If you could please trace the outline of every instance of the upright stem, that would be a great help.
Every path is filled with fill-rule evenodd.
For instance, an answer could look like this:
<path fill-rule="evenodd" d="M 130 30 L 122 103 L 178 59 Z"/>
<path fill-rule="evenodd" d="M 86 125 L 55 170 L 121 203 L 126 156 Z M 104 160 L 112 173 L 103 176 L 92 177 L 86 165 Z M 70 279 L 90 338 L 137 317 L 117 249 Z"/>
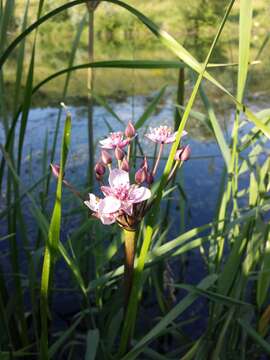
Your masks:
<path fill-rule="evenodd" d="M 131 290 L 133 281 L 134 265 L 135 254 L 136 242 L 136 231 L 131 231 L 124 229 L 124 248 L 125 252 L 124 263 L 124 301 L 125 309 L 127 309 L 128 304 Z"/>
<path fill-rule="evenodd" d="M 130 141 L 128 145 L 127 160 L 129 164 L 131 153 L 131 142 Z"/>
<path fill-rule="evenodd" d="M 155 176 L 157 170 L 161 157 L 163 151 L 164 145 L 165 144 L 161 143 L 160 146 L 156 161 L 154 167 L 152 171 L 152 175 Z"/>

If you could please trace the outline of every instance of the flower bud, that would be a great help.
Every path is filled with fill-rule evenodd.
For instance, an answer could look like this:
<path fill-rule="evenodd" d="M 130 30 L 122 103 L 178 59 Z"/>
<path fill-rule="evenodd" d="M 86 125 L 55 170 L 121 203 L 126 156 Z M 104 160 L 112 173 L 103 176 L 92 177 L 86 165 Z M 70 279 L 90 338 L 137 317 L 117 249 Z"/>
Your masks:
<path fill-rule="evenodd" d="M 129 122 L 125 130 L 125 136 L 128 138 L 133 138 L 135 136 L 136 132 L 134 125 L 129 121 Z"/>
<path fill-rule="evenodd" d="M 187 146 L 182 147 L 178 150 L 177 151 L 175 155 L 175 160 L 178 161 L 186 161 L 190 158 L 191 150 L 191 149 L 189 145 L 185 145 Z"/>
<path fill-rule="evenodd" d="M 57 178 L 59 177 L 60 170 L 60 166 L 55 164 L 50 164 L 51 170 L 53 175 Z"/>
<path fill-rule="evenodd" d="M 121 165 L 121 169 L 125 171 L 129 172 L 130 169 L 128 161 L 127 162 L 126 158 L 124 158 Z"/>
<path fill-rule="evenodd" d="M 108 165 L 112 163 L 112 158 L 110 154 L 105 150 L 102 150 L 101 153 L 101 158 L 102 162 L 106 165 Z"/>
<path fill-rule="evenodd" d="M 105 166 L 100 162 L 98 162 L 95 166 L 95 173 L 98 180 L 100 180 L 103 176 L 105 174 L 106 170 Z"/>
<path fill-rule="evenodd" d="M 115 149 L 115 158 L 118 160 L 123 160 L 124 156 L 125 156 L 125 152 L 119 147 L 117 146 Z"/>
<path fill-rule="evenodd" d="M 139 168 L 139 169 L 135 174 L 135 182 L 138 184 L 142 184 L 146 179 L 146 174 L 147 176 L 145 168 Z"/>

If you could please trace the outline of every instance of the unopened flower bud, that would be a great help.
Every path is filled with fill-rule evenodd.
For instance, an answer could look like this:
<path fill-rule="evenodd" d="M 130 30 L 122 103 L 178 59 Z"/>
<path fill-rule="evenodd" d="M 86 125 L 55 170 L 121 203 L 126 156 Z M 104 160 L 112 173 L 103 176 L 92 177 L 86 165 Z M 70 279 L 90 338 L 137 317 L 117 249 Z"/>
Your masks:
<path fill-rule="evenodd" d="M 95 166 L 95 172 L 97 180 L 101 180 L 101 179 L 105 173 L 106 171 L 106 169 L 104 165 L 100 162 L 98 162 Z"/>
<path fill-rule="evenodd" d="M 146 156 L 145 156 L 143 161 L 140 167 L 140 168 L 144 168 L 147 172 L 148 170 L 148 164 Z"/>
<path fill-rule="evenodd" d="M 135 136 L 136 132 L 134 125 L 129 121 L 129 122 L 125 130 L 125 136 L 128 138 L 133 138 Z"/>
<path fill-rule="evenodd" d="M 138 184 L 142 184 L 146 179 L 146 173 L 145 168 L 139 168 L 139 169 L 135 174 L 135 182 Z"/>
<path fill-rule="evenodd" d="M 52 170 L 52 174 L 57 178 L 59 177 L 60 170 L 60 166 L 55 164 L 50 164 L 51 170 Z"/>
<path fill-rule="evenodd" d="M 154 181 L 154 175 L 153 177 L 152 173 L 147 173 L 146 177 L 146 181 L 148 185 L 151 185 Z"/>
<path fill-rule="evenodd" d="M 102 162 L 106 165 L 108 165 L 112 163 L 112 158 L 111 156 L 106 150 L 102 150 L 101 152 L 101 156 Z"/>
<path fill-rule="evenodd" d="M 124 158 L 121 165 L 121 169 L 125 171 L 129 172 L 130 169 L 128 161 L 127 162 L 126 158 Z"/>
<path fill-rule="evenodd" d="M 187 145 L 183 147 L 178 150 L 177 151 L 175 155 L 175 160 L 178 161 L 186 161 L 190 158 L 191 150 L 190 146 L 188 145 Z"/>
<path fill-rule="evenodd" d="M 115 158 L 118 160 L 123 160 L 124 156 L 125 156 L 125 152 L 119 147 L 117 146 L 115 149 Z"/>

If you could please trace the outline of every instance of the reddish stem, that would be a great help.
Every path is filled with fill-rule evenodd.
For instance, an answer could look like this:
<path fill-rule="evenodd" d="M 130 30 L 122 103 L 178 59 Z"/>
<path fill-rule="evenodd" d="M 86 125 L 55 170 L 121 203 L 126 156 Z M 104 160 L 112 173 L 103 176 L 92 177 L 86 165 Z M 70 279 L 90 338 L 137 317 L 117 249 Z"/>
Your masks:
<path fill-rule="evenodd" d="M 160 146 L 156 161 L 154 167 L 152 171 L 152 175 L 155 176 L 157 170 L 162 154 L 164 146 L 163 142 L 162 144 L 161 142 Z"/>

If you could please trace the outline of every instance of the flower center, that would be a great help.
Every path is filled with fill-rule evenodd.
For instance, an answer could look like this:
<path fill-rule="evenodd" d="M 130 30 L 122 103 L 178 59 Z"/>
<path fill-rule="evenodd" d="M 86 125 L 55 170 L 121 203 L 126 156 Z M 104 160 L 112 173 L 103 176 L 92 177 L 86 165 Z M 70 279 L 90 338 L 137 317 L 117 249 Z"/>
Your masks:
<path fill-rule="evenodd" d="M 160 136 L 162 136 L 166 137 L 170 135 L 171 135 L 171 130 L 172 132 L 171 128 L 170 128 L 166 126 L 160 126 L 162 127 L 158 128 L 158 131 L 157 131 Z"/>
<path fill-rule="evenodd" d="M 114 193 L 115 197 L 122 201 L 127 200 L 128 200 L 129 196 L 129 187 L 127 186 L 122 186 L 118 188 L 116 188 L 114 189 Z"/>

